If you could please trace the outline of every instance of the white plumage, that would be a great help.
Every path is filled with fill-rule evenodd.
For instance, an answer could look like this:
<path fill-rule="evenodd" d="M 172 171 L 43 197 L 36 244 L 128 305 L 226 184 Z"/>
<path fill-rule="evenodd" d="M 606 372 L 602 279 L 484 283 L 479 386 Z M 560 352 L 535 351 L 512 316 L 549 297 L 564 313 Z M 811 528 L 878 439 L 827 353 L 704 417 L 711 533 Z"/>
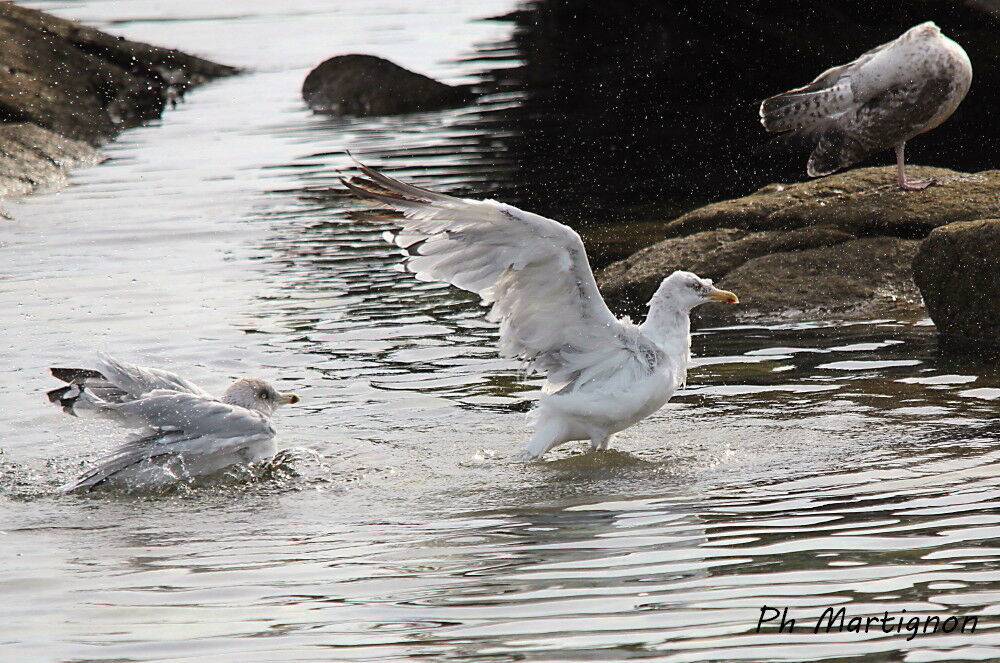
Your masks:
<path fill-rule="evenodd" d="M 867 52 L 851 63 L 829 69 L 809 84 L 764 100 L 760 107 L 761 122 L 768 132 L 792 131 L 810 140 L 815 146 L 807 165 L 808 174 L 815 177 L 828 174 L 851 165 L 873 153 L 892 148 L 896 151 L 898 184 L 905 189 L 921 189 L 935 182 L 905 178 L 904 151 L 906 141 L 938 126 L 954 112 L 969 90 L 973 71 L 968 56 L 959 44 L 944 36 L 932 21 L 912 28 L 896 39 Z"/>
<path fill-rule="evenodd" d="M 641 327 L 614 316 L 600 295 L 580 235 L 561 223 L 496 201 L 461 199 L 400 182 L 358 163 L 369 179 L 355 177 L 343 182 L 358 196 L 383 202 L 405 214 L 401 231 L 386 238 L 409 253 L 405 267 L 422 279 L 443 281 L 476 293 L 491 307 L 488 319 L 499 324 L 501 355 L 518 359 L 547 376 L 545 391 L 534 414 L 535 433 L 528 445 L 528 455 L 538 458 L 554 446 L 573 440 L 589 440 L 594 449 L 606 449 L 611 435 L 632 425 L 659 409 L 684 380 L 690 351 L 689 310 L 709 300 L 736 302 L 737 297 L 688 272 L 676 272 L 664 279 L 650 303 L 650 315 Z"/>
<path fill-rule="evenodd" d="M 93 469 L 62 487 L 62 491 L 88 491 L 111 484 L 129 489 L 154 487 L 182 479 L 211 474 L 233 465 L 254 463 L 270 459 L 276 451 L 271 415 L 279 405 L 298 402 L 298 395 L 280 393 L 260 378 L 242 378 L 231 385 L 220 399 L 215 399 L 198 386 L 171 372 L 128 364 L 101 353 L 98 358 L 99 370 L 68 368 L 51 368 L 53 376 L 70 384 L 48 392 L 48 399 L 70 415 L 89 414 L 112 420 L 125 427 L 141 429 Z"/>

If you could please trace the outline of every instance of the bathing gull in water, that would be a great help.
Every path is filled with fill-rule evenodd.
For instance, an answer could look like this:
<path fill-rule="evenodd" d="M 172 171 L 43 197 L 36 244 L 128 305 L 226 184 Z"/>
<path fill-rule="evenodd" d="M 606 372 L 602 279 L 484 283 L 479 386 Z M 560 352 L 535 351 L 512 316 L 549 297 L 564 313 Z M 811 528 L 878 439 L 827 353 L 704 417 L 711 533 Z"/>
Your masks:
<path fill-rule="evenodd" d="M 241 378 L 228 387 L 220 399 L 216 399 L 196 385 L 171 372 L 128 364 L 99 353 L 99 370 L 71 368 L 51 368 L 53 376 L 70 384 L 48 392 L 48 399 L 70 415 L 90 414 L 109 419 L 126 427 L 141 429 L 93 469 L 62 487 L 62 491 L 89 491 L 101 486 L 112 484 L 130 489 L 163 485 L 177 480 L 214 473 L 233 465 L 244 465 L 271 459 L 276 451 L 271 415 L 278 406 L 298 402 L 298 395 L 278 392 L 264 380 L 252 377 Z"/>
<path fill-rule="evenodd" d="M 793 131 L 816 144 L 807 165 L 808 174 L 814 177 L 828 174 L 848 166 L 876 152 L 891 148 L 896 150 L 898 186 L 908 190 L 918 190 L 934 184 L 934 180 L 908 179 L 904 171 L 904 149 L 906 141 L 941 124 L 954 112 L 969 90 L 972 78 L 971 64 L 964 48 L 942 34 L 934 22 L 926 22 L 910 29 L 896 39 L 869 51 L 851 63 L 829 69 L 808 85 L 765 99 L 760 106 L 761 122 L 768 132 Z"/>
<path fill-rule="evenodd" d="M 690 309 L 709 301 L 736 303 L 738 297 L 689 272 L 676 271 L 664 279 L 649 303 L 649 314 L 641 326 L 614 316 L 599 293 L 581 237 L 564 224 L 496 201 L 462 199 L 405 184 L 358 163 L 367 178 L 353 177 L 343 183 L 359 197 L 378 201 L 403 212 L 402 230 L 385 238 L 407 251 L 406 267 L 420 279 L 443 281 L 478 294 L 491 308 L 487 319 L 499 323 L 501 355 L 521 360 L 547 377 L 544 394 L 533 413 L 535 432 L 527 446 L 527 456 L 537 458 L 556 446 L 572 440 L 589 440 L 593 450 L 606 449 L 611 436 L 656 412 L 685 380 L 690 354 Z"/>

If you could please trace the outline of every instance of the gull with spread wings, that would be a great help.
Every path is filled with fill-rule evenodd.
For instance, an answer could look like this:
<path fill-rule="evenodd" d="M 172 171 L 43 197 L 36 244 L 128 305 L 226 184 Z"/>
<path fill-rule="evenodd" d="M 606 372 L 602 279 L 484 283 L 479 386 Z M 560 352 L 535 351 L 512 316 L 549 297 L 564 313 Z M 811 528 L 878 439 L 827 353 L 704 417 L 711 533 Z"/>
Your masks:
<path fill-rule="evenodd" d="M 641 326 L 613 315 L 600 294 L 580 235 L 559 222 L 492 200 L 461 199 L 401 182 L 357 162 L 364 176 L 341 180 L 356 196 L 385 204 L 403 213 L 400 232 L 387 234 L 387 239 L 407 252 L 405 267 L 420 279 L 442 281 L 478 294 L 491 309 L 487 318 L 500 326 L 500 354 L 520 360 L 547 377 L 544 393 L 533 413 L 535 432 L 527 447 L 527 456 L 537 458 L 567 441 L 588 440 L 594 450 L 606 450 L 612 435 L 639 422 L 662 407 L 685 380 L 690 354 L 690 310 L 707 301 L 738 303 L 736 296 L 689 272 L 676 271 L 664 279 L 649 303 L 649 314 Z"/>

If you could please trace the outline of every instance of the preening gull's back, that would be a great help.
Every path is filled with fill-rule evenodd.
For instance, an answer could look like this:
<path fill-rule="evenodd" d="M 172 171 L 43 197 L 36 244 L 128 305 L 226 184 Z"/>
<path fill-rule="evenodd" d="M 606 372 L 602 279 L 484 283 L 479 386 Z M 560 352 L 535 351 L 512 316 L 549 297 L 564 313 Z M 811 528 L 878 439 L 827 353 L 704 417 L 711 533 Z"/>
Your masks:
<path fill-rule="evenodd" d="M 761 122 L 768 132 L 792 132 L 815 145 L 806 168 L 810 176 L 821 176 L 849 166 L 874 153 L 891 148 L 896 149 L 898 182 L 903 189 L 921 189 L 934 182 L 906 179 L 904 168 L 904 148 L 906 141 L 941 124 L 954 112 L 969 90 L 972 78 L 971 63 L 962 47 L 942 34 L 934 23 L 928 22 L 912 28 L 896 39 L 867 52 L 851 63 L 829 69 L 807 85 L 766 99 L 760 106 Z"/>

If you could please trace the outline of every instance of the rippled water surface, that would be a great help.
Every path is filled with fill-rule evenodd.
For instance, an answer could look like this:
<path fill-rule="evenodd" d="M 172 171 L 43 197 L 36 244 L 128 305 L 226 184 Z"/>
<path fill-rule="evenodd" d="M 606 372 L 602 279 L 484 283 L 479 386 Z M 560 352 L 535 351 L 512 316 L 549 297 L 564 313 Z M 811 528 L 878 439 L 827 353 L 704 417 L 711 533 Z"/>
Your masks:
<path fill-rule="evenodd" d="M 526 436 L 524 414 L 539 384 L 494 354 L 495 332 L 472 297 L 401 274 L 379 234 L 393 222 L 332 191 L 338 170 L 349 169 L 343 148 L 427 186 L 481 193 L 509 191 L 515 162 L 498 147 L 498 114 L 519 102 L 519 91 L 496 90 L 474 107 L 405 117 L 341 121 L 315 117 L 302 108 L 297 89 L 310 66 L 336 52 L 369 51 L 452 82 L 477 82 L 519 61 L 506 46 L 510 23 L 475 20 L 512 10 L 509 0 L 194 3 L 134 1 L 32 3 L 138 39 L 174 46 L 251 70 L 199 89 L 160 122 L 128 132 L 105 148 L 106 163 L 75 174 L 68 189 L 18 202 L 0 229 L 3 387 L 0 391 L 0 659 L 13 661 L 604 660 L 651 658 L 664 661 L 867 660 L 1000 660 L 1000 448 L 996 419 L 1000 379 L 994 367 L 941 360 L 927 322 L 885 320 L 705 330 L 697 334 L 689 388 L 654 417 L 616 437 L 612 453 L 591 455 L 567 446 L 543 464 L 513 461 Z M 64 417 L 44 400 L 48 366 L 86 362 L 101 347 L 137 362 L 172 367 L 215 391 L 239 374 L 259 374 L 303 395 L 303 402 L 280 412 L 276 421 L 287 458 L 272 475 L 156 496 L 56 497 L 51 491 L 120 440 L 112 426 Z M 845 605 L 852 614 L 981 615 L 976 634 L 830 633 L 754 631 L 765 603 L 811 623 L 825 606 Z"/>

